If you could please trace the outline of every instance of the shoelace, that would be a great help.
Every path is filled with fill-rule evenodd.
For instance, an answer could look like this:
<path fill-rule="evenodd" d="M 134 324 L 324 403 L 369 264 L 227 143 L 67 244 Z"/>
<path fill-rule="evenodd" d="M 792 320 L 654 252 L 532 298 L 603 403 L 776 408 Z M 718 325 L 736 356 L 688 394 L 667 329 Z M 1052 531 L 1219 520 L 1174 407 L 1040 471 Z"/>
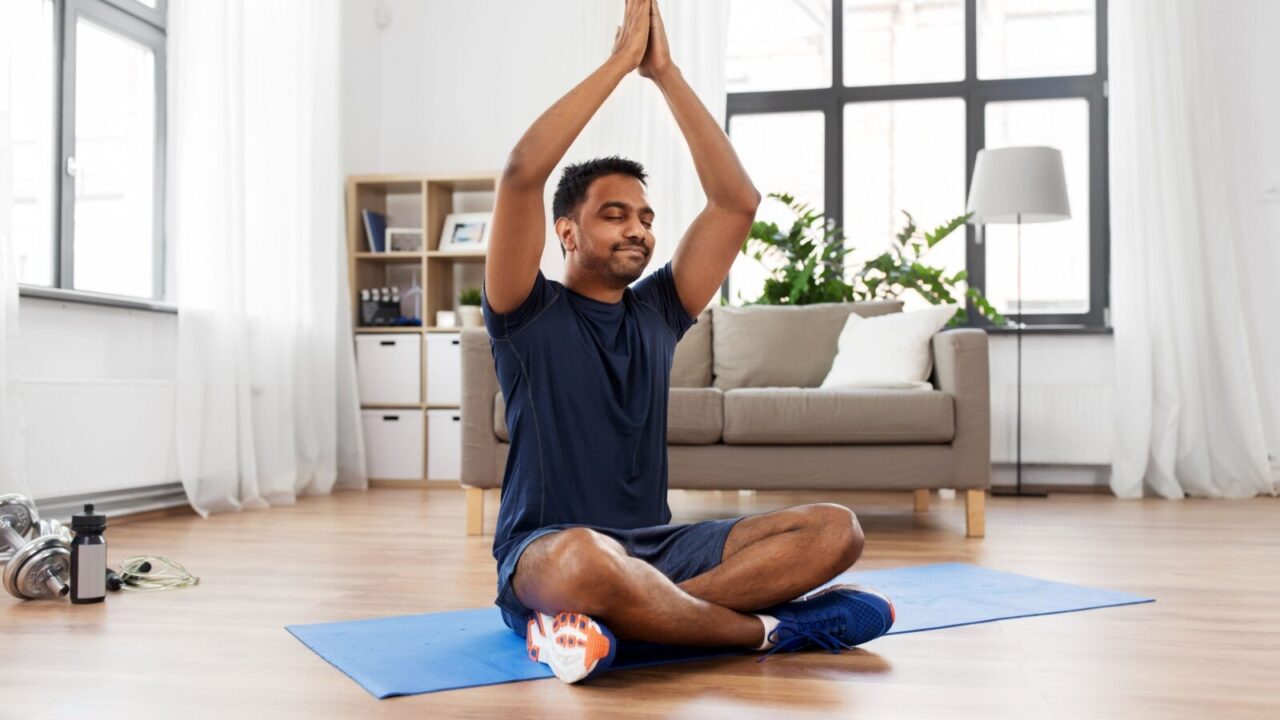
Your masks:
<path fill-rule="evenodd" d="M 807 627 L 791 621 L 782 621 L 767 638 L 777 644 L 756 661 L 761 663 L 776 652 L 796 650 L 810 643 L 822 648 L 833 654 L 837 654 L 846 649 L 855 647 L 840 640 L 836 633 L 843 628 L 843 619 L 835 616 L 820 618 L 821 619 L 811 624 L 819 627 Z M 784 628 L 791 634 L 788 638 L 778 643 L 776 639 Z"/>

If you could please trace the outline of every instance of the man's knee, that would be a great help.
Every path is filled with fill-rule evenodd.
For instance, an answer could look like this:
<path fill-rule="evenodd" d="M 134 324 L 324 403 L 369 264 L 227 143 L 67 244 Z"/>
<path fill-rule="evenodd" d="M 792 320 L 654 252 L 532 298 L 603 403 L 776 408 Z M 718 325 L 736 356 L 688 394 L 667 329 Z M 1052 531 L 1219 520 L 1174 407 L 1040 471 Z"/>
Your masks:
<path fill-rule="evenodd" d="M 864 548 L 865 538 L 855 514 L 847 507 L 830 503 L 822 503 L 810 506 L 815 517 L 815 522 L 820 528 L 820 535 L 827 544 L 828 554 L 833 564 L 831 569 L 836 573 L 845 571 L 859 559 Z"/>
<path fill-rule="evenodd" d="M 553 534 L 539 551 L 538 576 L 517 584 L 517 594 L 523 601 L 526 594 L 533 603 L 547 606 L 535 609 L 547 611 L 572 610 L 589 614 L 602 612 L 610 601 L 617 596 L 622 578 L 625 552 L 617 542 L 606 536 L 585 528 L 571 528 Z"/>

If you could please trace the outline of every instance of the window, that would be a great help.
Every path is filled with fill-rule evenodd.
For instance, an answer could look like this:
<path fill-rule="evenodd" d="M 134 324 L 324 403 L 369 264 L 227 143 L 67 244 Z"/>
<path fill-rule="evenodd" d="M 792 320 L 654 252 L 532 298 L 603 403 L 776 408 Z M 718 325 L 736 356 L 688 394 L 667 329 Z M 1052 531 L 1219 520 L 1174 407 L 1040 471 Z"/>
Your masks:
<path fill-rule="evenodd" d="M 1051 145 L 1063 151 L 1073 218 L 1068 222 L 1023 226 L 1023 298 L 1016 297 L 1015 230 L 1011 226 L 966 227 L 932 249 L 924 259 L 951 272 L 967 268 L 969 285 L 981 289 L 1002 313 L 1031 325 L 1105 326 L 1107 301 L 1106 0 L 730 0 L 727 131 L 761 192 L 788 192 L 814 204 L 845 229 L 854 264 L 884 251 L 910 211 L 921 227 L 931 228 L 964 213 L 968 185 L 978 150 L 986 146 Z M 725 290 L 728 302 L 739 303 L 756 298 L 765 273 L 756 261 L 743 255 L 735 264 Z M 766 200 L 760 220 L 790 221 L 778 205 Z M 974 311 L 970 323 L 987 324 Z"/>
<path fill-rule="evenodd" d="M 165 260 L 163 232 L 164 90 L 166 0 L 6 0 L 14 3 L 11 33 L 13 113 L 13 230 L 18 279 L 23 284 L 157 301 L 165 299 Z"/>

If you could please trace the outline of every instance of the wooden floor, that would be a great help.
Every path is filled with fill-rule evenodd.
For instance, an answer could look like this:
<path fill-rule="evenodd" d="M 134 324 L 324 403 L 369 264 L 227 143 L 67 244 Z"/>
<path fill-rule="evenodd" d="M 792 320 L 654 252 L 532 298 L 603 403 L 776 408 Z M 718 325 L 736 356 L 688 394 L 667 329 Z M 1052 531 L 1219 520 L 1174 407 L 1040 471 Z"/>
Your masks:
<path fill-rule="evenodd" d="M 108 532 L 110 562 L 141 553 L 172 556 L 202 578 L 198 588 L 155 594 L 118 594 L 97 606 L 18 601 L 0 594 L 0 718 L 184 718 L 471 717 L 636 717 L 1059 718 L 1280 718 L 1280 502 L 1270 498 L 1247 501 L 1120 501 L 1102 496 L 1058 494 L 1047 500 L 989 499 L 986 539 L 964 539 L 962 504 L 935 498 L 927 515 L 912 514 L 910 494 L 672 492 L 675 522 L 753 513 L 804 502 L 831 500 L 857 509 L 869 540 L 860 568 L 881 568 L 954 560 L 1062 581 L 1151 594 L 1157 603 L 886 637 L 839 657 L 815 652 L 774 657 L 762 664 L 747 656 L 611 674 L 589 685 L 570 687 L 549 679 L 378 701 L 287 634 L 283 625 L 485 606 L 493 600 L 495 573 L 488 537 L 463 535 L 463 494 L 457 490 L 381 489 L 302 500 L 297 506 L 211 517 L 173 517 L 112 527 Z M 491 497 L 485 524 L 491 529 L 498 502 Z"/>

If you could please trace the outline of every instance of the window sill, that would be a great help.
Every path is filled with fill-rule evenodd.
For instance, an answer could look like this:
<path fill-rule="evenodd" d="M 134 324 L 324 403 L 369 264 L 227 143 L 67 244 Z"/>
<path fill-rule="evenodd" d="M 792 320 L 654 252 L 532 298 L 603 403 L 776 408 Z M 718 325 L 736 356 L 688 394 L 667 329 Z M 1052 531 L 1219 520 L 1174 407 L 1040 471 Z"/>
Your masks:
<path fill-rule="evenodd" d="M 153 312 L 176 315 L 179 309 L 174 305 L 160 301 L 103 294 L 81 291 L 19 284 L 19 297 L 28 297 L 46 300 Z"/>

